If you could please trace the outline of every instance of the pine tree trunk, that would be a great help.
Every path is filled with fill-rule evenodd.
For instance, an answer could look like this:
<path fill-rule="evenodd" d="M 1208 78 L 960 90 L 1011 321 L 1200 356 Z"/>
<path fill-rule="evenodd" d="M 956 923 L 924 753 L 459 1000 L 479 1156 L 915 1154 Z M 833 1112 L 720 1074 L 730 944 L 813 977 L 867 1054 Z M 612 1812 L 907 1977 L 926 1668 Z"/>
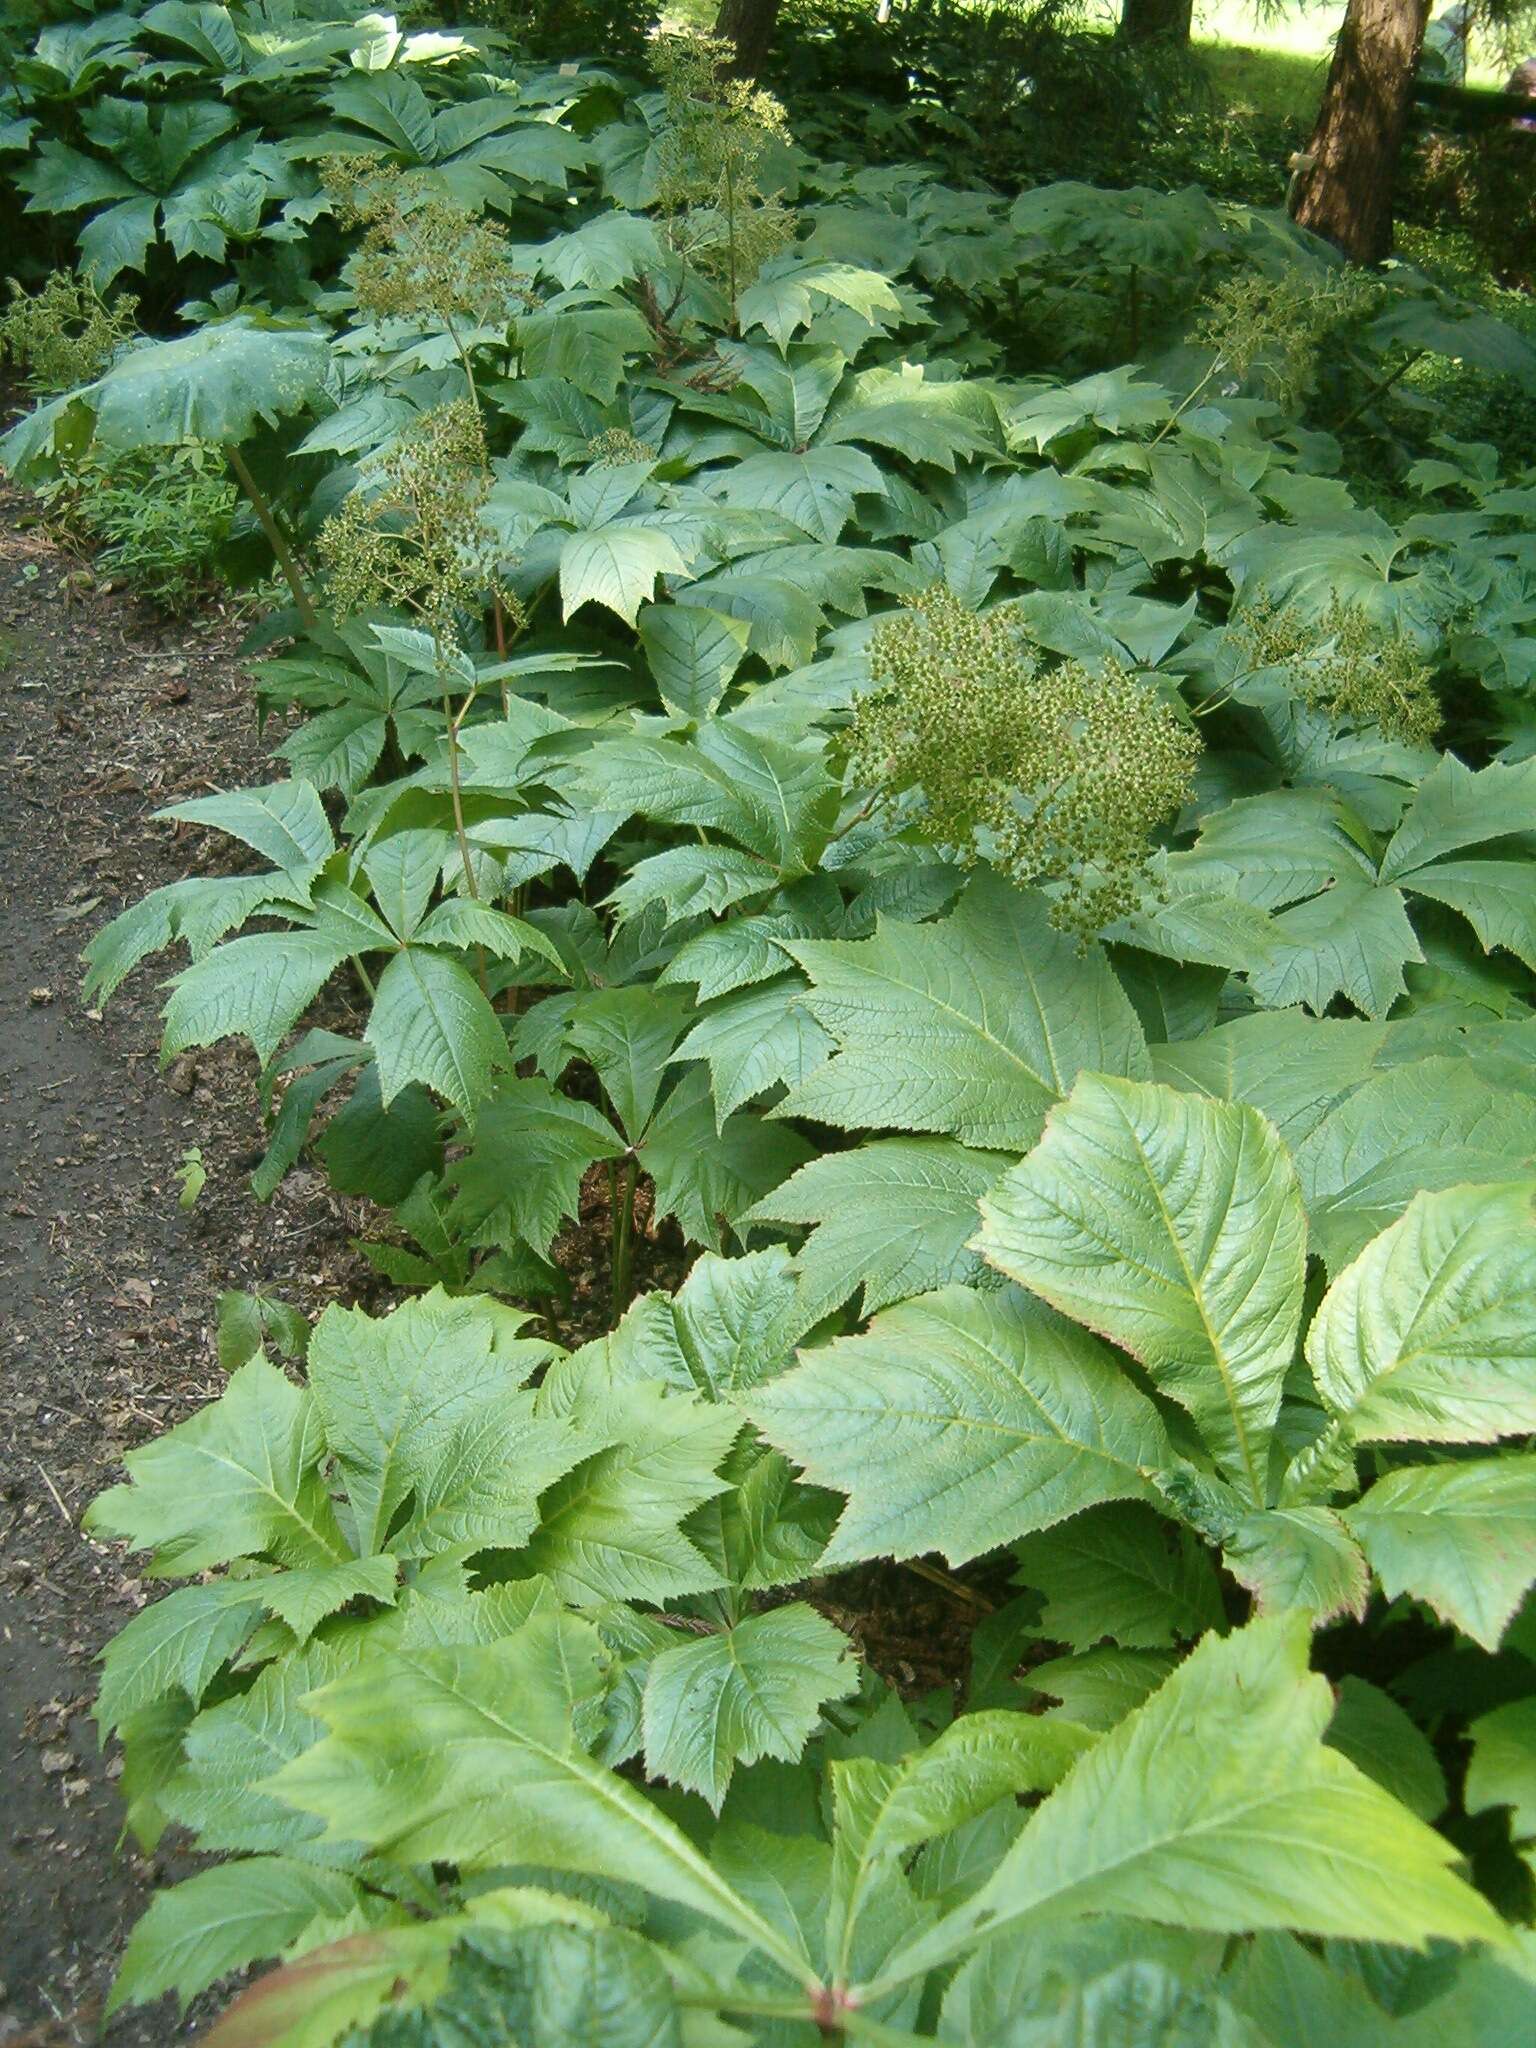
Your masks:
<path fill-rule="evenodd" d="M 1159 41 L 1182 47 L 1188 46 L 1191 37 L 1193 0 L 1123 0 L 1118 34 L 1123 41 L 1133 44 L 1144 44 Z"/>
<path fill-rule="evenodd" d="M 735 44 L 736 57 L 731 69 L 737 76 L 755 78 L 762 69 L 783 0 L 721 0 L 713 31 L 715 35 Z"/>
<path fill-rule="evenodd" d="M 1393 236 L 1393 186 L 1429 10 L 1429 0 L 1349 0 L 1315 127 L 1293 190 L 1292 211 L 1299 224 L 1335 243 L 1353 262 L 1377 264 L 1390 255 Z"/>

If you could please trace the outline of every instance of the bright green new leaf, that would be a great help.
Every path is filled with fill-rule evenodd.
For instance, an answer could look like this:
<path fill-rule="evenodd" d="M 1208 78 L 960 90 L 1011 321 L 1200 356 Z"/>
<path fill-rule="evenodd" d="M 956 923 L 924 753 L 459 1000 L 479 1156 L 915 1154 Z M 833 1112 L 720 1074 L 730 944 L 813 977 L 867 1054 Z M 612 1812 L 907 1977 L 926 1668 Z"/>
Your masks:
<path fill-rule="evenodd" d="M 368 1667 L 316 1695 L 312 1703 L 331 1733 L 279 1774 L 273 1787 L 284 1800 L 327 1819 L 331 1834 L 364 1839 L 394 1859 L 413 1865 L 447 1859 L 473 1872 L 522 1862 L 601 1877 L 620 1870 L 628 1881 L 691 1910 L 763 1950 L 798 1978 L 810 1975 L 805 1959 L 720 1877 L 681 1831 L 638 1790 L 589 1757 L 576 1735 L 576 1716 L 602 1685 L 607 1656 L 595 1631 L 566 1617 L 535 1618 L 515 1634 L 492 1645 L 399 1654 L 391 1659 L 387 1686 Z"/>
<path fill-rule="evenodd" d="M 807 1604 L 798 1602 L 748 1617 L 723 1633 L 686 1640 L 652 1660 L 645 1687 L 642 1713 L 647 1771 L 704 1796 L 718 1813 L 737 1765 L 749 1765 L 765 1757 L 797 1761 L 827 1701 L 844 1697 L 858 1685 L 858 1669 L 846 1637 Z"/>
<path fill-rule="evenodd" d="M 1423 1601 L 1490 1651 L 1495 1650 L 1536 1574 L 1536 1455 L 1508 1455 L 1498 1458 L 1398 1469 L 1380 1478 L 1344 1516 L 1390 1598 L 1406 1594 Z"/>
<path fill-rule="evenodd" d="M 1358 1442 L 1485 1443 L 1536 1429 L 1536 1183 L 1522 1182 L 1417 1195 L 1403 1216 L 1371 1243 L 1335 1281 L 1308 1332 L 1307 1356 L 1318 1390 Z"/>
<path fill-rule="evenodd" d="M 1107 1912 L 1218 1932 L 1276 1928 L 1416 1946 L 1437 1935 L 1454 1941 L 1501 1940 L 1501 1924 L 1490 1906 L 1450 1870 L 1455 1851 L 1322 1740 L 1334 1710 L 1331 1688 L 1307 1669 L 1308 1631 L 1300 1622 L 1260 1620 L 1227 1637 L 1208 1636 L 1151 1699 L 1091 1749 L 1037 1813 L 986 1884 L 893 1961 L 875 1991 L 912 1979 L 962 1951 L 982 1928 L 992 1939 L 1035 1916 Z"/>

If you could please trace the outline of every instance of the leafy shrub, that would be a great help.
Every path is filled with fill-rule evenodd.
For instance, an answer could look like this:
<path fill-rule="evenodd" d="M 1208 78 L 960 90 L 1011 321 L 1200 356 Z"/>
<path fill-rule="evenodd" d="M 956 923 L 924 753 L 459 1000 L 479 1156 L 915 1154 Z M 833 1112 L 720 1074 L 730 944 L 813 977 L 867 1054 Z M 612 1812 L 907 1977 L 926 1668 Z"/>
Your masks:
<path fill-rule="evenodd" d="M 244 1036 L 261 1061 L 268 1194 L 304 1151 L 381 1213 L 364 1255 L 411 1298 L 382 1317 L 331 1308 L 311 1335 L 268 1302 L 226 1312 L 221 1398 L 141 1452 L 91 1520 L 179 1585 L 122 1632 L 102 1672 L 135 1833 L 181 1827 L 218 1862 L 160 1897 L 134 1935 L 115 1997 L 188 1996 L 256 1958 L 286 1958 L 228 2024 L 274 2042 L 741 2040 L 1104 2040 L 1111 2022 L 1208 2041 L 1522 2039 L 1533 2001 L 1516 1934 L 1531 1922 L 1531 1323 L 1536 1104 L 1531 478 L 1408 402 L 1427 361 L 1531 378 L 1530 345 L 1485 310 L 1408 270 L 1356 287 L 1308 237 L 1201 192 L 1050 184 L 1008 201 L 907 168 L 816 161 L 696 50 L 653 92 L 377 27 L 315 50 L 324 115 L 280 52 L 289 166 L 326 229 L 292 273 L 246 251 L 200 256 L 192 331 L 130 349 L 20 422 L 2 445 L 23 481 L 196 442 L 222 447 L 294 597 L 268 628 L 259 701 L 298 709 L 279 781 L 174 807 L 255 857 L 131 903 L 89 947 L 92 995 L 175 945 L 165 1051 Z M 877 1574 L 914 1569 L 963 1613 L 949 1685 L 903 1698 L 887 1645 L 849 1633 Z M 563 1284 L 573 1225 L 606 1227 L 607 1328 Z M 355 1036 L 311 1025 L 314 999 L 340 981 L 363 1020 Z M 644 1232 L 665 1232 L 673 1287 L 636 1293 Z M 1342 475 L 1344 436 L 1376 464 L 1367 485 Z"/>

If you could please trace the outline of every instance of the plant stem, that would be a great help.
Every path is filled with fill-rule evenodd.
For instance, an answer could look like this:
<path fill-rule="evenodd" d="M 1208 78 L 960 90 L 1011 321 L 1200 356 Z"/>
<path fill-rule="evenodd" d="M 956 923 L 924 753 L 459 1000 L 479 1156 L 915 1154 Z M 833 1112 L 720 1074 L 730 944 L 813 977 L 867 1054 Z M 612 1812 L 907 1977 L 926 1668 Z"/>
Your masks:
<path fill-rule="evenodd" d="M 614 1227 L 614 1243 L 611 1279 L 611 1321 L 616 1326 L 630 1302 L 634 1201 L 639 1162 L 632 1151 L 625 1160 L 618 1206 Z"/>
<path fill-rule="evenodd" d="M 1349 428 L 1374 401 L 1385 394 L 1428 351 L 1421 349 L 1412 352 L 1399 366 L 1371 386 L 1355 406 L 1351 408 L 1333 430 L 1337 434 L 1341 434 Z"/>
<path fill-rule="evenodd" d="M 293 595 L 296 607 L 305 626 L 313 631 L 320 626 L 319 614 L 302 576 L 295 556 L 278 523 L 270 503 L 255 481 L 234 442 L 225 442 L 224 449 L 227 461 L 254 512 Z"/>

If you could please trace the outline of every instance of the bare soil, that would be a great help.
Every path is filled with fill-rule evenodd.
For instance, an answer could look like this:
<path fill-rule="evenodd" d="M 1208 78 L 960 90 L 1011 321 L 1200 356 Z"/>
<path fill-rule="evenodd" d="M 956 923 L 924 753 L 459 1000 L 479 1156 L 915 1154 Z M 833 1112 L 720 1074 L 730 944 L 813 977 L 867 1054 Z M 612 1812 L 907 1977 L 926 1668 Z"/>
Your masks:
<path fill-rule="evenodd" d="M 296 1174 L 266 1207 L 254 1200 L 247 1179 L 262 1144 L 249 1051 L 199 1053 L 159 1070 L 159 972 L 149 963 L 102 1013 L 84 1008 L 78 949 L 118 908 L 215 853 L 215 841 L 151 820 L 162 803 L 272 777 L 238 651 L 239 625 L 214 609 L 194 626 L 173 625 L 110 593 L 30 526 L 24 499 L 0 500 L 0 1038 L 0 1761 L 7 1791 L 0 1826 L 0 2044 L 51 2048 L 95 2038 L 102 2000 L 128 1928 L 147 1902 L 157 1867 L 120 1841 L 113 1758 L 102 1756 L 87 1714 L 99 1649 L 149 1595 L 125 1559 L 81 1534 L 80 1513 L 121 1471 L 122 1453 L 184 1417 L 218 1390 L 212 1319 L 221 1290 L 258 1284 L 305 1309 L 376 1293 L 378 1284 L 347 1245 L 358 1216 L 313 1173 Z M 169 2007 L 116 2019 L 105 2036 L 117 2048 L 158 2048 L 191 2035 Z M 200 1147 L 208 1184 L 191 1211 L 179 1209 L 177 1169 L 191 1146 Z"/>

